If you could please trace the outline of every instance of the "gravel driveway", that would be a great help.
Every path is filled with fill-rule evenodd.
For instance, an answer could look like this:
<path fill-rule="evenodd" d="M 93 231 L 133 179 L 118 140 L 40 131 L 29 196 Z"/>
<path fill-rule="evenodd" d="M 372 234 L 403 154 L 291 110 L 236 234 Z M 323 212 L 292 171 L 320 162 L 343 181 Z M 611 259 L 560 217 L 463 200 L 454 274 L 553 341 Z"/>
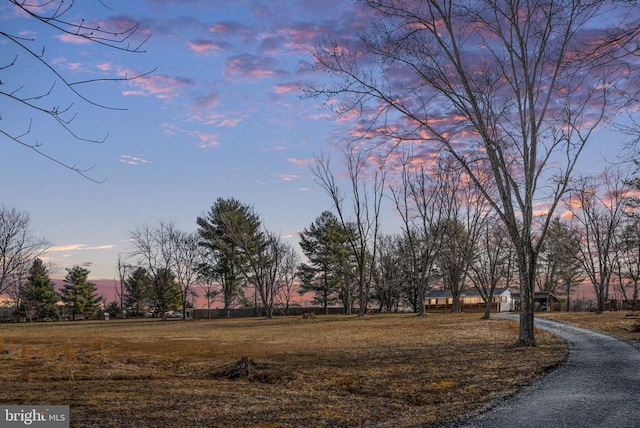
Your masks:
<path fill-rule="evenodd" d="M 449 425 L 453 427 L 543 427 L 547 428 L 564 427 L 640 427 L 640 346 L 589 330 L 546 319 L 536 319 L 536 326 L 549 331 L 564 339 L 569 344 L 569 358 L 565 364 L 540 380 L 525 388 L 514 396 L 496 404 L 491 410 L 476 416 L 468 417 Z M 516 321 L 518 316 L 506 316 Z"/>

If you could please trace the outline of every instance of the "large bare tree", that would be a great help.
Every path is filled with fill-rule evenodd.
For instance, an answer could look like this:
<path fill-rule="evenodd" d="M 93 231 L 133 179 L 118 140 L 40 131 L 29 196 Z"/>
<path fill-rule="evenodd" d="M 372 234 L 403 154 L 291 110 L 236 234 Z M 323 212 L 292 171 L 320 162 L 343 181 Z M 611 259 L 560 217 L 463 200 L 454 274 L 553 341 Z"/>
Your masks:
<path fill-rule="evenodd" d="M 124 110 L 107 104 L 90 96 L 90 86 L 97 83 L 127 81 L 143 76 L 122 74 L 109 77 L 86 74 L 77 79 L 77 72 L 68 71 L 57 60 L 55 50 L 46 50 L 46 42 L 37 37 L 43 34 L 72 38 L 101 48 L 130 53 L 143 53 L 142 47 L 149 36 L 136 22 L 126 22 L 121 19 L 96 19 L 95 15 L 97 6 L 104 11 L 111 12 L 107 0 L 83 1 L 52 0 L 28 2 L 20 0 L 9 0 L 8 11 L 20 18 L 29 18 L 29 27 L 13 32 L 0 29 L 0 38 L 3 48 L 0 71 L 5 71 L 0 88 L 0 97 L 8 108 L 2 110 L 3 118 L 0 135 L 91 180 L 97 181 L 88 175 L 90 169 L 59 158 L 43 147 L 43 138 L 39 138 L 37 129 L 40 122 L 53 124 L 71 139 L 87 143 L 103 143 L 107 136 L 94 137 L 81 134 L 75 124 L 82 106 L 86 107 L 111 110 Z"/>
<path fill-rule="evenodd" d="M 624 217 L 625 202 L 630 192 L 619 170 L 608 168 L 599 177 L 589 176 L 579 180 L 566 202 L 567 207 L 573 215 L 571 224 L 574 231 L 580 240 L 578 259 L 585 273 L 592 284 L 596 297 L 597 313 L 601 314 L 605 308 L 605 303 L 609 296 L 611 281 L 618 257 L 617 252 L 621 249 L 616 245 Z"/>
<path fill-rule="evenodd" d="M 317 182 L 331 199 L 339 220 L 344 230 L 354 232 L 346 234 L 347 239 L 356 268 L 356 281 L 358 289 L 358 316 L 364 316 L 366 313 L 374 270 L 372 264 L 376 258 L 377 252 L 378 236 L 380 229 L 380 214 L 386 178 L 386 171 L 384 165 L 380 158 L 372 157 L 376 160 L 371 160 L 372 154 L 367 150 L 362 150 L 357 144 L 352 144 L 345 147 L 344 154 L 347 168 L 348 190 L 344 191 L 340 186 L 330 166 L 330 159 L 328 155 L 322 155 L 316 158 L 316 162 L 312 170 Z"/>
<path fill-rule="evenodd" d="M 467 277 L 470 267 L 476 256 L 476 243 L 484 222 L 490 213 L 487 201 L 479 188 L 467 175 L 466 171 L 449 157 L 440 159 L 437 167 L 434 171 L 436 180 L 441 183 L 442 189 L 438 194 L 439 204 L 442 215 L 438 229 L 441 236 L 437 260 L 444 287 L 450 291 L 453 299 L 452 310 L 455 312 L 459 311 L 459 301 L 462 294 L 467 289 Z M 477 178 L 482 177 L 481 173 L 476 170 Z"/>
<path fill-rule="evenodd" d="M 361 0 L 365 16 L 372 16 L 372 23 L 355 43 L 348 44 L 341 40 L 329 40 L 315 51 L 316 67 L 337 77 L 330 84 L 310 86 L 308 93 L 313 96 L 323 96 L 335 106 L 338 114 L 358 117 L 363 128 L 362 136 L 378 147 L 384 143 L 426 146 L 449 153 L 481 189 L 486 189 L 476 174 L 475 164 L 485 164 L 491 173 L 490 185 L 496 189 L 497 197 L 485 191 L 485 196 L 504 224 L 516 252 L 522 297 L 518 346 L 535 346 L 533 298 L 538 255 L 550 221 L 574 171 L 579 156 L 594 130 L 611 112 L 617 91 L 624 90 L 631 65 L 624 62 L 637 37 L 639 16 L 635 2 L 562 0 L 557 1 L 535 0 Z"/>
<path fill-rule="evenodd" d="M 410 158 L 401 152 L 400 157 L 401 161 L 400 178 L 396 183 L 389 186 L 392 198 L 397 211 L 402 221 L 402 230 L 407 254 L 408 282 L 411 290 L 415 290 L 415 301 L 413 305 L 419 316 L 426 316 L 424 300 L 432 281 L 436 257 L 442 235 L 438 229 L 445 214 L 441 208 L 439 196 L 443 191 L 445 183 L 436 180 L 431 170 L 424 163 L 417 166 L 411 165 Z"/>

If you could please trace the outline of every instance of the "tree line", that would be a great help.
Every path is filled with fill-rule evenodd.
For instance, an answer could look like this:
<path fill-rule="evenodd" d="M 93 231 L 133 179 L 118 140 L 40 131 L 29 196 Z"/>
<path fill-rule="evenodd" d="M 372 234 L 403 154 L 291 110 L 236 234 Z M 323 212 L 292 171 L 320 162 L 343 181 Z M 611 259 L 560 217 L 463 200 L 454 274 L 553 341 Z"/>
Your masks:
<path fill-rule="evenodd" d="M 451 291 L 454 312 L 464 292 L 474 287 L 485 303 L 485 317 L 489 317 L 495 289 L 508 286 L 520 289 L 515 250 L 502 223 L 472 181 L 452 162 L 443 161 L 410 169 L 408 163 L 391 177 L 379 171 L 377 177 L 354 177 L 346 183 L 357 187 L 384 178 L 387 183 L 342 193 L 328 165 L 319 162 L 315 171 L 339 204 L 331 211 L 324 211 L 298 235 L 302 261 L 297 249 L 266 229 L 258 213 L 249 205 L 232 198 L 218 198 L 207 212 L 197 217 L 195 232 L 182 231 L 172 221 L 141 225 L 129 232 L 131 250 L 117 260 L 118 278 L 114 300 L 105 308 L 113 317 L 165 316 L 180 309 L 184 318 L 197 297 L 203 297 L 209 310 L 216 301 L 226 309 L 255 306 L 266 317 L 272 317 L 277 306 L 285 311 L 299 295 L 311 298 L 311 304 L 325 308 L 340 305 L 346 315 L 356 309 L 361 316 L 371 309 L 390 312 L 407 309 L 424 316 L 426 292 L 438 287 Z M 607 309 L 610 298 L 626 303 L 629 309 L 637 310 L 640 279 L 640 218 L 637 214 L 640 178 L 624 174 L 624 170 L 611 168 L 598 175 L 578 178 L 563 200 L 564 215 L 553 217 L 545 243 L 541 248 L 535 278 L 536 289 L 563 297 L 566 311 L 571 309 L 572 293 L 579 284 L 592 283 L 597 313 Z M 0 292 L 13 298 L 18 316 L 29 321 L 95 316 L 99 311 L 101 298 L 96 295 L 95 285 L 87 280 L 90 271 L 77 266 L 67 270 L 64 287 L 58 292 L 49 276 L 49 269 L 42 261 L 48 242 L 31 234 L 29 214 L 2 207 L 0 214 L 1 263 Z M 380 233 L 380 220 L 370 218 L 379 214 L 380 208 L 363 205 L 383 203 L 377 192 L 386 194 L 402 224 L 399 233 Z M 342 203 L 360 205 L 360 217 L 349 214 Z"/>

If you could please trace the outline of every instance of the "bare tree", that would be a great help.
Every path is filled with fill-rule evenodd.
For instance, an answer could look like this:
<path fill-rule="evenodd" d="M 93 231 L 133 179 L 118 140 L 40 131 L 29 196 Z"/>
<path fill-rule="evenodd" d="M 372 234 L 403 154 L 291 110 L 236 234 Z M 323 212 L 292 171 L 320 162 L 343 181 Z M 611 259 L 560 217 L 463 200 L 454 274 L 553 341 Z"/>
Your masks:
<path fill-rule="evenodd" d="M 513 277 L 515 261 L 513 251 L 507 234 L 499 220 L 493 217 L 483 222 L 479 231 L 476 242 L 477 246 L 477 253 L 469 267 L 469 277 L 485 303 L 485 311 L 481 319 L 489 319 L 495 290 L 502 285 L 509 286 Z"/>
<path fill-rule="evenodd" d="M 297 281 L 297 273 L 299 262 L 299 258 L 298 254 L 292 246 L 284 244 L 283 252 L 280 263 L 277 281 L 279 282 L 276 300 L 283 305 L 284 315 L 288 314 L 289 309 L 293 296 L 297 293 L 299 284 Z"/>
<path fill-rule="evenodd" d="M 568 312 L 570 308 L 571 294 L 582 281 L 584 276 L 582 266 L 580 262 L 580 236 L 575 234 L 573 229 L 556 217 L 549 226 L 548 237 L 541 249 L 538 280 L 538 288 L 542 291 L 557 294 L 561 292 L 565 295 L 566 301 L 565 307 Z"/>
<path fill-rule="evenodd" d="M 426 294 L 429 290 L 433 274 L 437 251 L 440 246 L 441 234 L 437 232 L 444 212 L 439 207 L 438 195 L 443 191 L 443 183 L 437 181 L 425 165 L 421 164 L 417 167 L 412 167 L 408 157 L 403 158 L 401 153 L 402 165 L 399 184 L 389 186 L 394 205 L 402 220 L 403 237 L 408 254 L 408 280 L 410 289 L 414 289 L 418 315 L 426 316 L 424 301 Z"/>
<path fill-rule="evenodd" d="M 356 279 L 358 290 L 358 316 L 364 316 L 366 312 L 373 275 L 373 263 L 376 257 L 379 231 L 380 227 L 380 211 L 386 177 L 384 163 L 377 159 L 372 166 L 370 157 L 371 153 L 354 145 L 349 145 L 344 152 L 346 162 L 349 185 L 349 189 L 346 194 L 340 188 L 330 167 L 330 159 L 327 155 L 316 158 L 315 166 L 312 171 L 318 183 L 331 199 L 343 228 L 348 231 L 350 224 L 354 226 L 354 233 L 347 233 L 347 239 L 357 268 Z M 346 206 L 345 201 L 349 202 L 351 206 Z M 352 220 L 348 219 L 350 215 L 354 216 Z"/>
<path fill-rule="evenodd" d="M 201 289 L 206 300 L 207 310 L 207 318 L 210 319 L 211 315 L 211 307 L 213 303 L 218 297 L 221 292 L 221 285 L 217 282 L 215 273 L 212 272 L 213 269 L 209 263 L 203 262 L 198 268 L 198 281 Z M 211 254 L 209 251 L 204 257 Z"/>
<path fill-rule="evenodd" d="M 397 311 L 399 305 L 404 278 L 402 270 L 404 253 L 402 255 L 401 236 L 384 234 L 379 236 L 378 255 L 375 265 L 374 283 L 372 297 L 379 305 L 379 310 L 388 312 Z"/>
<path fill-rule="evenodd" d="M 21 263 L 13 272 L 11 275 L 4 293 L 8 295 L 13 302 L 15 310 L 14 314 L 16 321 L 20 321 L 22 315 L 20 308 L 24 306 L 24 294 L 29 284 L 29 270 L 32 265 L 25 263 Z M 37 310 L 35 306 L 29 306 L 25 307 L 25 315 L 28 319 L 30 323 L 37 314 Z"/>
<path fill-rule="evenodd" d="M 0 86 L 0 99 L 4 99 L 8 107 L 2 111 L 4 125 L 0 129 L 0 134 L 18 144 L 93 181 L 99 181 L 88 176 L 89 169 L 60 159 L 43 148 L 43 143 L 37 134 L 38 122 L 52 123 L 74 140 L 87 143 L 103 143 L 107 137 L 96 138 L 79 134 L 74 123 L 79 113 L 78 104 L 94 108 L 112 110 L 124 110 L 106 104 L 90 96 L 88 87 L 96 83 L 129 81 L 148 74 L 111 76 L 111 77 L 94 76 L 78 79 L 64 69 L 46 49 L 46 44 L 31 34 L 48 32 L 58 36 L 70 37 L 102 48 L 130 53 L 143 53 L 142 46 L 150 36 L 145 31 L 141 31 L 138 23 L 130 22 L 122 26 L 122 20 L 103 20 L 77 17 L 83 13 L 96 13 L 96 9 L 83 9 L 89 2 L 54 0 L 38 2 L 27 2 L 19 0 L 9 0 L 10 13 L 14 13 L 21 18 L 28 18 L 30 23 L 29 31 L 12 32 L 0 30 L 0 38 L 3 42 L 3 57 L 0 70 L 14 69 L 16 73 L 4 77 Z M 95 4 L 109 11 L 106 0 L 96 0 Z M 29 70 L 28 74 L 20 70 Z M 31 119 L 24 120 L 31 114 Z"/>
<path fill-rule="evenodd" d="M 31 217 L 27 212 L 21 212 L 14 208 L 7 208 L 3 206 L 0 209 L 0 295 L 5 293 L 11 289 L 17 292 L 21 285 L 25 283 L 26 276 L 34 260 L 42 256 L 47 250 L 49 243 L 46 239 L 36 236 L 32 230 Z"/>
<path fill-rule="evenodd" d="M 634 216 L 628 216 L 621 228 L 620 235 L 617 240 L 617 251 L 614 252 L 615 257 L 614 264 L 614 271 L 617 278 L 617 285 L 624 301 L 623 306 L 628 305 L 629 309 L 636 311 L 638 310 L 638 300 L 640 296 L 640 219 Z"/>
<path fill-rule="evenodd" d="M 240 210 L 233 210 L 228 212 L 221 218 L 227 238 L 239 250 L 244 263 L 240 266 L 247 282 L 255 287 L 256 294 L 259 295 L 263 310 L 268 318 L 272 318 L 274 306 L 278 294 L 283 283 L 283 267 L 289 248 L 281 239 L 270 232 L 262 230 L 262 222 L 252 208 Z"/>
<path fill-rule="evenodd" d="M 172 253 L 171 269 L 174 274 L 180 290 L 183 320 L 186 320 L 186 311 L 189 297 L 197 297 L 194 287 L 197 283 L 199 279 L 198 267 L 202 265 L 203 259 L 203 250 L 199 244 L 199 235 L 196 233 L 190 233 L 182 231 L 172 226 L 169 230 L 169 237 L 171 245 L 173 246 Z"/>
<path fill-rule="evenodd" d="M 623 181 L 619 171 L 607 168 L 599 177 L 584 177 L 579 181 L 567 200 L 566 205 L 569 211 L 573 214 L 572 227 L 576 234 L 580 239 L 580 249 L 578 257 L 583 269 L 593 286 L 596 295 L 597 313 L 603 313 L 605 306 L 605 302 L 609 296 L 611 279 L 614 272 L 616 257 L 616 237 L 619 232 L 623 218 L 626 199 L 629 193 L 629 189 Z"/>
<path fill-rule="evenodd" d="M 155 304 L 156 308 L 163 320 L 166 319 L 166 313 L 172 301 L 174 292 L 173 287 L 175 277 L 172 271 L 175 258 L 175 247 L 172 242 L 172 238 L 175 228 L 174 224 L 161 221 L 154 227 L 148 224 L 143 225 L 130 232 L 130 241 L 133 248 L 131 255 L 137 258 L 137 264 L 145 269 L 153 284 Z"/>
<path fill-rule="evenodd" d="M 579 156 L 594 130 L 612 111 L 612 103 L 628 81 L 630 64 L 625 63 L 640 30 L 635 2 L 600 1 L 432 0 L 409 2 L 401 0 L 362 0 L 365 16 L 373 16 L 374 21 L 353 46 L 331 39 L 315 52 L 317 68 L 337 77 L 332 84 L 308 88 L 311 96 L 324 96 L 335 105 L 338 114 L 357 116 L 364 123 L 362 135 L 378 147 L 384 142 L 428 146 L 449 152 L 479 187 L 504 224 L 517 256 L 522 298 L 518 346 L 535 346 L 533 298 L 538 254 L 551 219 L 573 173 Z M 474 164 L 486 164 L 497 193 L 493 196 L 478 177 Z"/>
<path fill-rule="evenodd" d="M 437 260 L 444 287 L 451 292 L 453 300 L 452 311 L 458 312 L 460 297 L 467 287 L 466 281 L 470 266 L 476 257 L 476 242 L 490 211 L 486 199 L 480 190 L 467 175 L 466 171 L 458 166 L 449 156 L 440 159 L 437 167 L 434 171 L 436 180 L 441 184 L 442 190 L 438 192 L 439 206 L 442 214 L 437 233 L 440 234 L 440 249 L 437 256 Z M 482 176 L 481 172 L 475 171 L 479 180 Z"/>
<path fill-rule="evenodd" d="M 131 266 L 125 262 L 122 258 L 121 254 L 118 254 L 117 263 L 118 279 L 114 281 L 114 288 L 115 302 L 122 316 L 126 316 L 127 285 L 126 281 L 128 274 L 129 269 Z"/>

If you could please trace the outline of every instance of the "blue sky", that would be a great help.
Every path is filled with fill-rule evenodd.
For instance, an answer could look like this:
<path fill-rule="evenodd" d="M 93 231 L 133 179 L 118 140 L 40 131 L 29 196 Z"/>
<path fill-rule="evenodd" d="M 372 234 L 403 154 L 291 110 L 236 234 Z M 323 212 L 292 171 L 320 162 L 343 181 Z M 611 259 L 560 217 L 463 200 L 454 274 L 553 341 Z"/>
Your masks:
<path fill-rule="evenodd" d="M 48 120 L 30 111 L 14 112 L 13 117 L 17 130 L 26 130 L 32 118 L 33 124 L 29 138 L 42 144 L 41 149 L 58 160 L 93 168 L 88 175 L 105 183 L 94 184 L 16 144 L 3 139 L 0 173 L 4 182 L 2 204 L 30 212 L 35 230 L 56 245 L 48 255 L 62 270 L 77 263 L 88 267 L 96 278 L 114 278 L 117 253 L 127 253 L 127 233 L 140 224 L 173 219 L 185 230 L 195 230 L 195 218 L 209 208 L 217 197 L 234 197 L 253 205 L 269 229 L 295 241 L 297 232 L 311 223 L 331 203 L 313 181 L 308 165 L 314 155 L 334 144 L 338 132 L 329 112 L 316 100 L 300 98 L 299 84 L 325 77 L 313 72 L 311 50 L 329 33 L 352 30 L 357 17 L 349 1 L 224 2 L 151 0 L 147 1 L 104 1 L 111 11 L 97 1 L 83 2 L 70 17 L 105 21 L 109 24 L 140 22 L 139 36 L 151 33 L 143 54 L 128 54 L 78 42 L 76 37 L 54 37 L 46 27 L 15 13 L 10 5 L 1 6 L 2 26 L 12 32 L 35 37 L 34 50 L 46 45 L 45 58 L 55 63 L 70 80 L 140 73 L 155 69 L 152 75 L 132 82 L 92 84 L 80 89 L 92 99 L 127 111 L 104 110 L 73 99 L 77 114 L 72 125 L 76 132 L 93 139 L 109 138 L 101 145 L 75 141 Z M 17 67 L 4 71 L 8 84 L 27 73 L 29 85 L 49 86 L 54 78 L 21 57 Z M 61 90 L 54 102 L 62 104 L 72 99 Z M 0 49 L 8 53 L 13 48 L 3 40 Z"/>
<path fill-rule="evenodd" d="M 68 17 L 112 26 L 140 22 L 139 38 L 151 34 L 142 54 L 133 54 L 81 43 L 75 37 L 58 37 L 44 26 L 15 12 L 11 4 L 0 5 L 1 27 L 8 32 L 36 38 L 31 45 L 37 51 L 46 46 L 45 57 L 72 80 L 139 74 L 155 69 L 151 75 L 129 82 L 92 84 L 80 88 L 89 98 L 127 111 L 96 108 L 56 88 L 50 98 L 62 106 L 73 100 L 77 116 L 71 126 L 78 134 L 99 140 L 109 134 L 103 145 L 76 141 L 49 120 L 30 111 L 0 104 L 4 125 L 9 123 L 14 132 L 25 131 L 33 119 L 28 141 L 42 143 L 42 150 L 59 160 L 84 167 L 93 167 L 88 176 L 105 182 L 97 185 L 7 139 L 1 139 L 0 176 L 4 183 L 0 203 L 31 213 L 35 232 L 49 239 L 55 246 L 46 256 L 60 268 L 57 276 L 64 276 L 64 269 L 78 264 L 90 268 L 92 278 L 114 278 L 117 253 L 127 254 L 127 233 L 142 224 L 160 220 L 175 221 L 184 230 L 195 230 L 195 217 L 208 210 L 217 197 L 234 197 L 254 206 L 269 229 L 297 243 L 297 233 L 310 224 L 323 210 L 331 208 L 330 201 L 314 182 L 308 165 L 321 150 L 332 152 L 345 139 L 345 123 L 335 121 L 319 100 L 304 99 L 298 88 L 307 82 L 319 82 L 328 77 L 314 71 L 311 51 L 329 35 L 339 38 L 354 37 L 365 21 L 349 0 L 216 1 L 178 0 L 115 1 L 76 1 L 77 7 Z M 55 79 L 21 55 L 16 65 L 2 71 L 2 80 L 9 85 L 25 80 L 33 94 L 45 91 Z M 604 155 L 617 153 L 617 138 L 603 133 L 585 156 L 584 168 L 595 168 Z M 16 51 L 6 40 L 1 40 L 1 59 L 12 58 Z"/>

